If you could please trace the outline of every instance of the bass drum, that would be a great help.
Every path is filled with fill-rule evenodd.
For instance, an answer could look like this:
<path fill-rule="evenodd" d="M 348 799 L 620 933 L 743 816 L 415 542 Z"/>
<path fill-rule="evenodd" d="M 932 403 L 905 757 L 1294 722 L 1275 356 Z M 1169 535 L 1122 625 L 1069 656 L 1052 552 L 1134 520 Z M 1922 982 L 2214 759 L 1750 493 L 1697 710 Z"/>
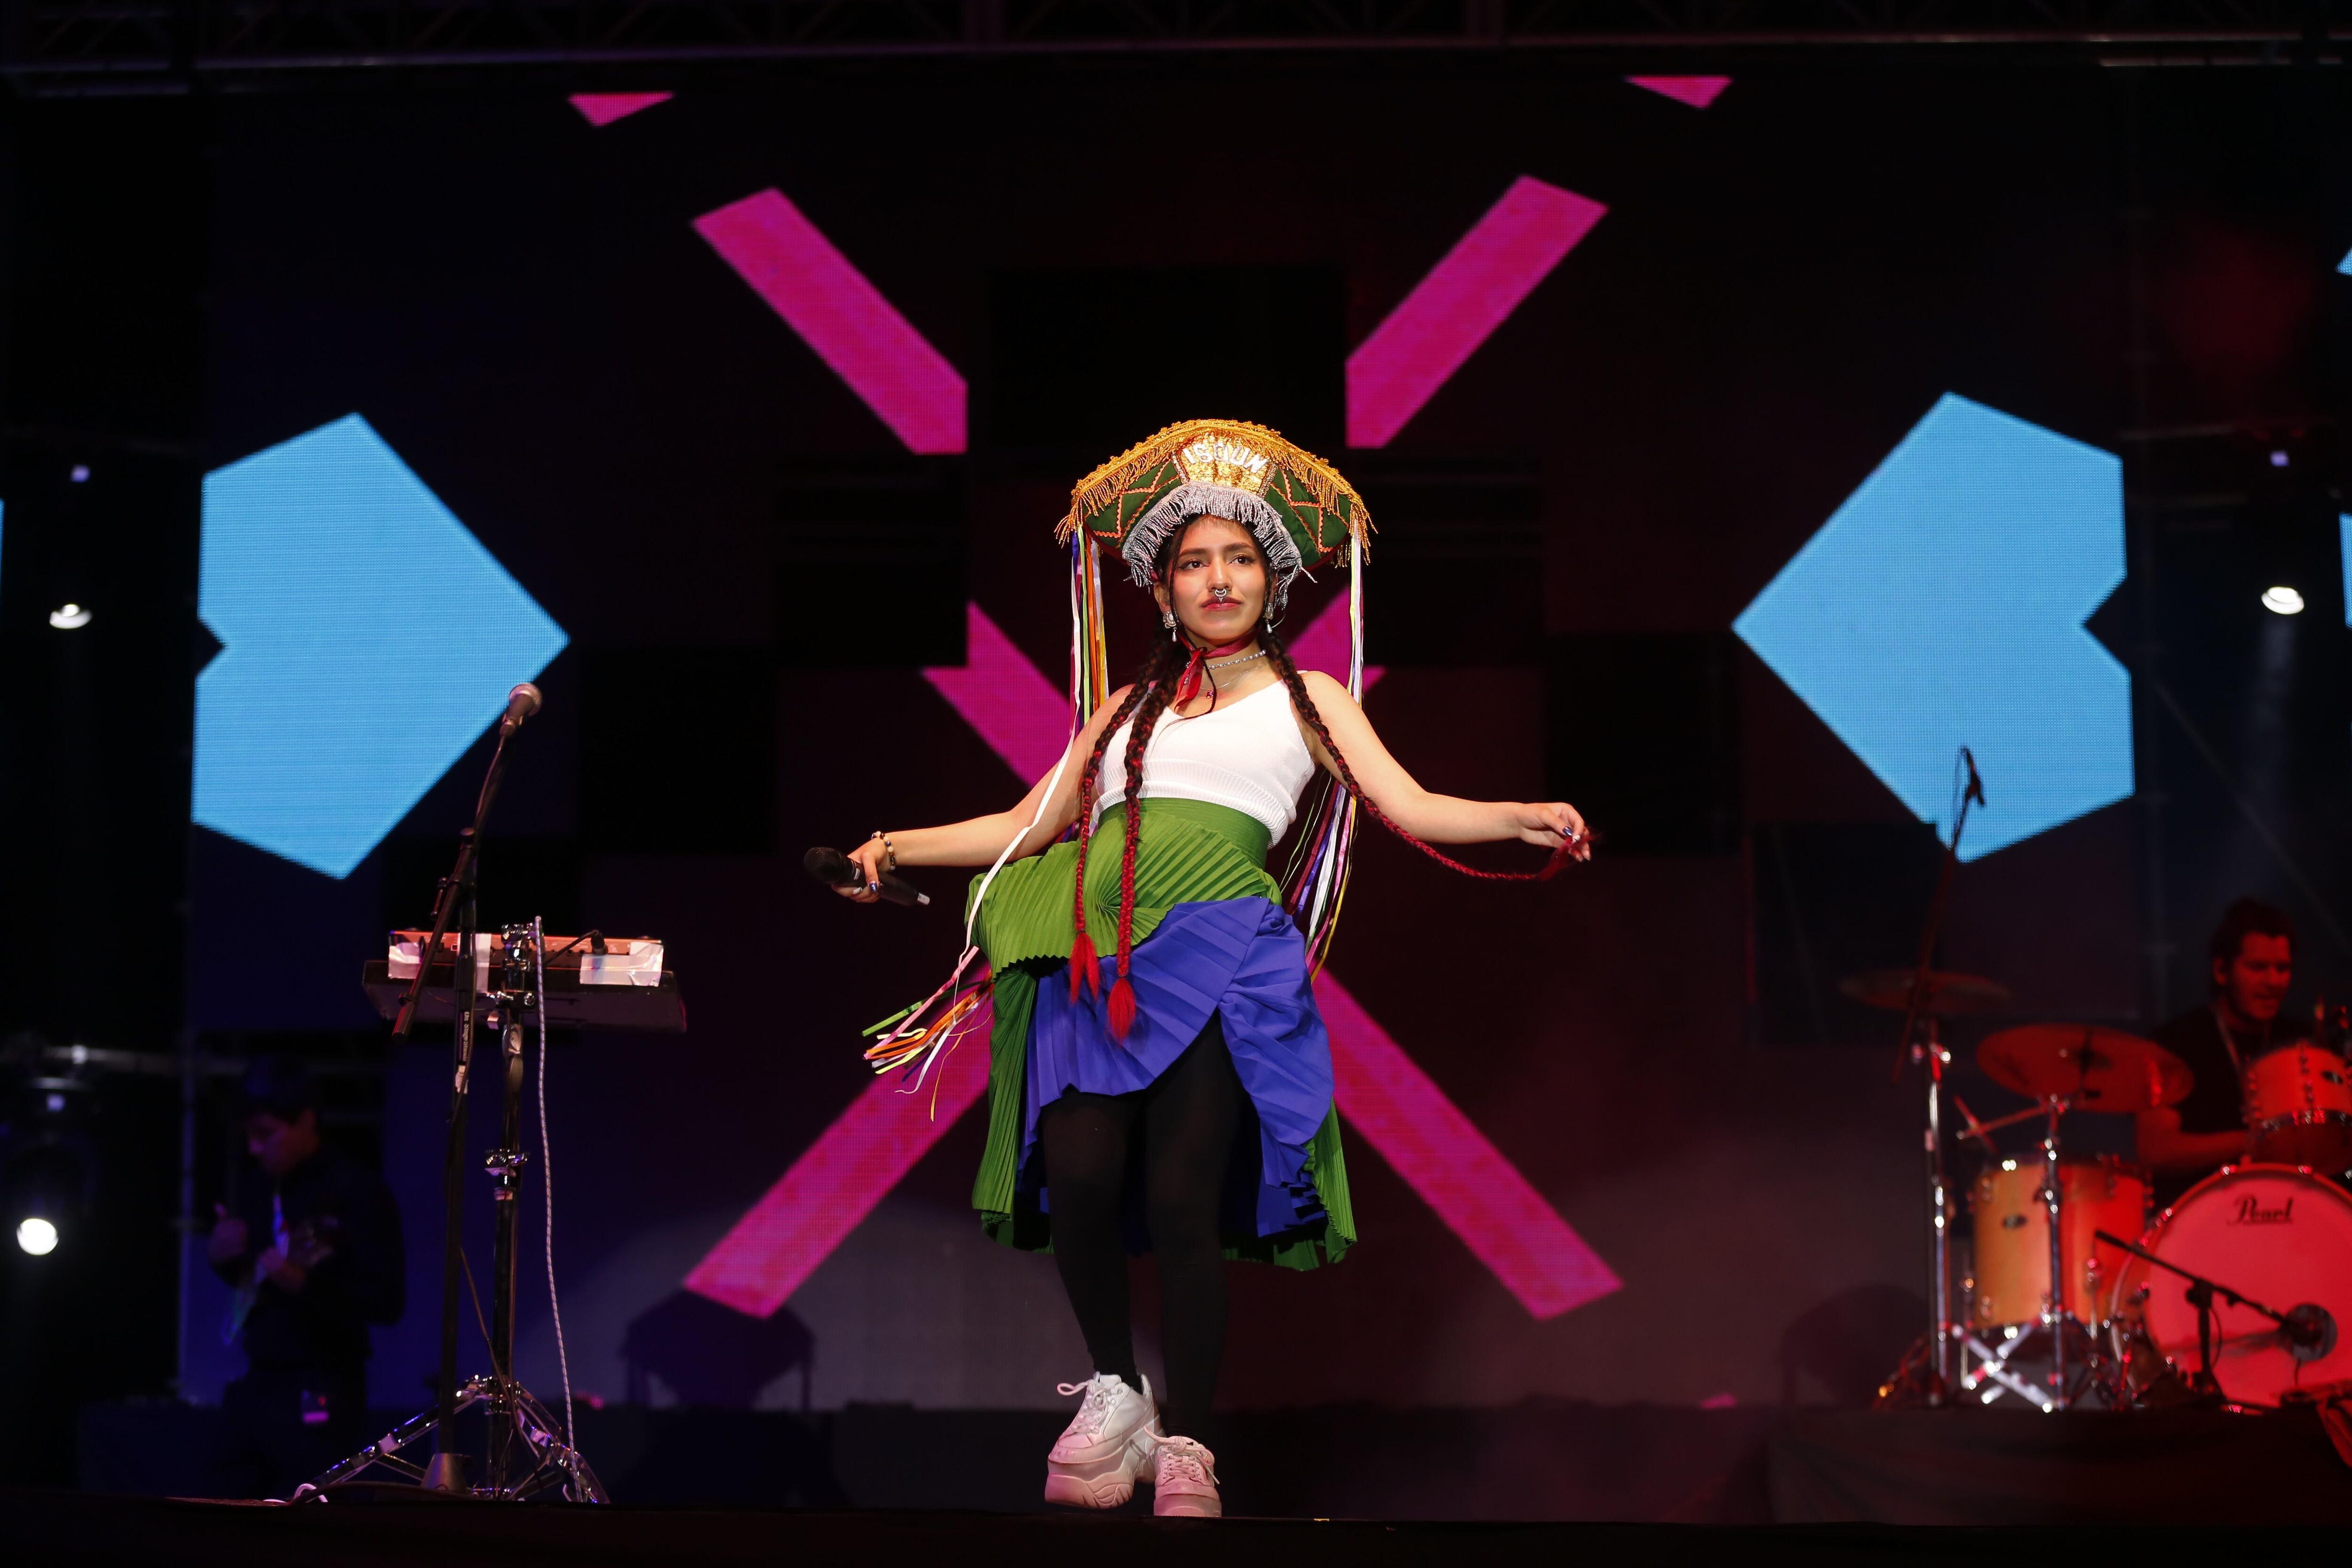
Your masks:
<path fill-rule="evenodd" d="M 2352 1194 L 2305 1171 L 2291 1166 L 2252 1164 L 2225 1168 L 2189 1190 L 2141 1240 L 2155 1256 L 2284 1312 L 2307 1303 L 2324 1307 L 2340 1327 L 2352 1331 Z M 2352 1332 L 2330 1333 L 2310 1360 L 2291 1352 L 2270 1319 L 2217 1299 L 2214 1308 L 2213 1372 L 2223 1395 L 2238 1405 L 2275 1405 L 2288 1390 L 2352 1377 Z M 2185 1381 L 2200 1371 L 2199 1312 L 2187 1300 L 2188 1282 L 2137 1258 L 2128 1258 L 2116 1279 L 2112 1331 L 2117 1355 L 2129 1363 L 2150 1348 Z"/>

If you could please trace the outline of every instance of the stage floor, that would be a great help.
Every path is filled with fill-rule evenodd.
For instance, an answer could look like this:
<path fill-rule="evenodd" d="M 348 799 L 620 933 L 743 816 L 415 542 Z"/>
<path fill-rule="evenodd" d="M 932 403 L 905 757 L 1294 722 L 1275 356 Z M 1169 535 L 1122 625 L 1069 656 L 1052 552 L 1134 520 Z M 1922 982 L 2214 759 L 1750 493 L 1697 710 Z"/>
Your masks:
<path fill-rule="evenodd" d="M 1500 1409 L 1391 1409 L 1347 1405 L 1230 1415 L 1218 1458 L 1227 1508 L 1261 1520 L 1379 1519 L 1396 1531 L 1461 1521 L 1533 1524 L 2108 1526 L 2352 1525 L 2352 1474 L 2310 1409 L 2249 1416 L 2206 1409 L 2044 1415 L 2025 1411 L 1698 1410 L 1536 1401 Z M 582 1413 L 580 1445 L 625 1510 L 675 1509 L 674 1519 L 759 1520 L 767 1532 L 923 1530 L 953 1514 L 981 1534 L 1018 1530 L 975 1521 L 1040 1515 L 1045 1531 L 1150 1523 L 1143 1496 L 1110 1519 L 1049 1513 L 1040 1498 L 1044 1456 L 1066 1417 L 1057 1412 L 925 1411 L 901 1407 L 854 1407 L 832 1413 L 615 1409 Z M 82 1422 L 79 1479 L 85 1494 L 185 1496 L 202 1492 L 215 1411 L 161 1404 L 90 1407 Z M 345 1505 L 335 1511 L 387 1515 L 410 1510 Z M 1495 1551 L 1519 1538 L 1499 1529 Z"/>
<path fill-rule="evenodd" d="M 1632 1568 L 1761 1564 L 1910 1565 L 2030 1560 L 2055 1550 L 2132 1563 L 2182 1552 L 2226 1556 L 2340 1549 L 2341 1531 L 2305 1528 L 1946 1530 L 1863 1525 L 1737 1527 L 1268 1520 L 1157 1521 L 1147 1517 L 997 1514 L 911 1510 L 840 1511 L 508 1506 L 457 1501 L 277 1508 L 16 1490 L 0 1493 L 0 1548 L 11 1561 L 47 1565 L 137 1563 L 233 1568 L 374 1568 L 397 1564 L 498 1568 L 550 1561 L 598 1566 L 763 1563 L 781 1562 L 1069 1565 L 1195 1564 L 1213 1551 L 1223 1568 L 1376 1568 L 1465 1563 Z"/>

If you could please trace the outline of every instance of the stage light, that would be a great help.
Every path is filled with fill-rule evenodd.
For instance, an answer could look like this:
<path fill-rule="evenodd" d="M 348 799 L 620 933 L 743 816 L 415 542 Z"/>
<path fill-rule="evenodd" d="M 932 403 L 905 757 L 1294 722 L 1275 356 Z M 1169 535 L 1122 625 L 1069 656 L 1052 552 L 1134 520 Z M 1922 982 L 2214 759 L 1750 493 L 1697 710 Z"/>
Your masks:
<path fill-rule="evenodd" d="M 69 601 L 49 613 L 47 620 L 53 628 L 63 630 L 78 629 L 89 625 L 93 613 L 87 607 Z"/>
<path fill-rule="evenodd" d="M 20 1221 L 16 1232 L 16 1244 L 24 1253 L 37 1257 L 45 1256 L 56 1250 L 59 1238 L 56 1226 L 47 1218 L 29 1216 Z"/>
<path fill-rule="evenodd" d="M 2260 597 L 2263 606 L 2276 615 L 2292 616 L 2299 614 L 2305 609 L 2305 600 L 2297 589 L 2284 585 L 2274 585 L 2265 590 Z"/>
<path fill-rule="evenodd" d="M 90 469 L 85 465 L 77 465 L 73 467 L 70 472 L 71 482 L 78 483 L 87 482 L 90 476 Z"/>
<path fill-rule="evenodd" d="M 2284 449 L 2277 449 L 2271 452 L 2270 457 L 2271 467 L 2282 468 L 2288 467 L 2290 461 L 2289 455 Z"/>

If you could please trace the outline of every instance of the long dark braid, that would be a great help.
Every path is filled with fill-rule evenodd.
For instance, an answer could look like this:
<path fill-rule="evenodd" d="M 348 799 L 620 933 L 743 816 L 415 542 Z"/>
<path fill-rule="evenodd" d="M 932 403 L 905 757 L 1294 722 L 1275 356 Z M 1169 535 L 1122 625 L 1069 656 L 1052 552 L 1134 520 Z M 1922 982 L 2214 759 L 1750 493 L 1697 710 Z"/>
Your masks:
<path fill-rule="evenodd" d="M 1391 832 L 1446 867 L 1474 879 L 1496 881 L 1548 880 L 1566 863 L 1570 847 L 1563 843 L 1541 869 L 1528 874 L 1485 871 L 1456 861 L 1394 822 L 1373 803 L 1356 781 L 1344 756 L 1332 737 L 1285 644 L 1270 626 L 1261 626 L 1259 639 L 1290 695 L 1295 709 L 1319 739 L 1346 792 L 1370 815 Z"/>
<path fill-rule="evenodd" d="M 1134 684 L 1097 736 L 1083 769 L 1078 790 L 1075 907 L 1076 939 L 1070 963 L 1071 998 L 1076 1003 L 1083 988 L 1093 989 L 1099 984 L 1097 956 L 1087 926 L 1086 864 L 1093 829 L 1094 805 L 1098 792 L 1100 770 L 1111 738 L 1139 707 L 1157 701 L 1150 719 L 1139 721 L 1138 728 L 1148 740 L 1149 728 L 1167 701 L 1165 694 L 1183 655 L 1173 638 L 1157 643 Z M 1127 770 L 1129 865 L 1121 881 L 1131 886 L 1131 865 L 1137 808 L 1139 749 L 1131 743 L 1124 759 Z"/>

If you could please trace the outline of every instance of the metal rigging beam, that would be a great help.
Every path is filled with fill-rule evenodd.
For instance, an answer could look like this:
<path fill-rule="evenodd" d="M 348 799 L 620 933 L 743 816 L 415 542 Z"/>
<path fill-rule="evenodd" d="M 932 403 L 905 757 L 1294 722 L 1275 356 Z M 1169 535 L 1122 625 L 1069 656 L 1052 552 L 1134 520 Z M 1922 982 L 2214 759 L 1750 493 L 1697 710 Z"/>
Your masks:
<path fill-rule="evenodd" d="M 2337 64 L 2352 26 L 2352 0 L 11 0 L 0 9 L 0 73 L 30 92 L 184 90 L 202 80 L 299 72 L 576 64 L 620 65 L 842 57 L 1059 55 L 1272 51 L 1532 50 L 1612 64 L 1727 62 L 1800 52 L 1913 52 L 2105 62 Z"/>

